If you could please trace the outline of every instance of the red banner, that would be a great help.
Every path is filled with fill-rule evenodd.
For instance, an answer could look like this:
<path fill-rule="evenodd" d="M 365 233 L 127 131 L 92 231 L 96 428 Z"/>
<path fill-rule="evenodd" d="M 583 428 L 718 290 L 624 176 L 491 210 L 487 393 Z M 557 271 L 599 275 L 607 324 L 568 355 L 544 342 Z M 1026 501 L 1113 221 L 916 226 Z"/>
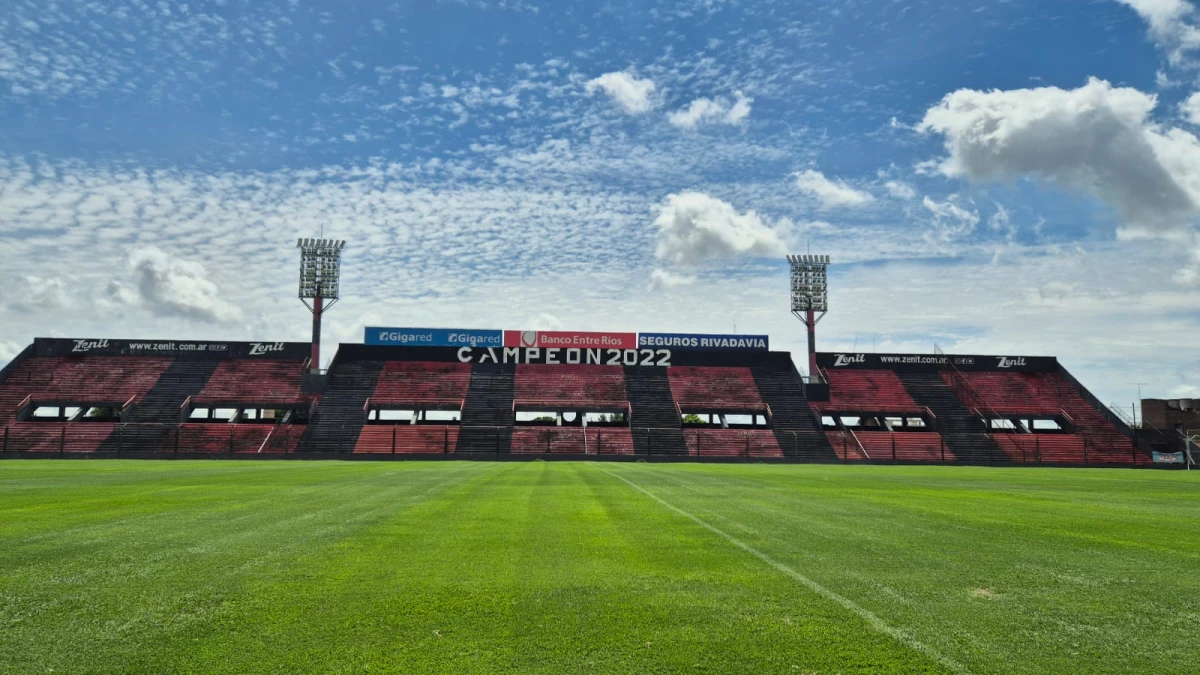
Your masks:
<path fill-rule="evenodd" d="M 504 335 L 504 347 L 564 348 L 619 349 L 638 349 L 636 333 L 582 332 L 572 331 L 523 331 L 505 330 Z"/>

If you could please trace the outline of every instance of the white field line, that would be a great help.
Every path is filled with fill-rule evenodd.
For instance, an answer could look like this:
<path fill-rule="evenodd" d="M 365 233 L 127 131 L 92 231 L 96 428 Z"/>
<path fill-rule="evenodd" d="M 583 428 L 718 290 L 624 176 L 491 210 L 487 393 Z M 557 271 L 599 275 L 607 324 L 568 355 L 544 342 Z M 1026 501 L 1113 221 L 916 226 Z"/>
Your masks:
<path fill-rule="evenodd" d="M 913 637 L 903 630 L 889 625 L 873 613 L 847 598 L 813 580 L 700 518 L 670 503 L 620 475 L 598 466 L 601 470 L 618 479 L 670 510 L 692 521 L 724 539 L 738 548 L 756 557 L 777 571 L 789 577 L 822 596 L 833 601 L 862 618 L 875 630 L 895 639 L 903 644 L 932 658 L 944 667 L 959 673 L 971 673 L 964 665 L 942 654 Z"/>

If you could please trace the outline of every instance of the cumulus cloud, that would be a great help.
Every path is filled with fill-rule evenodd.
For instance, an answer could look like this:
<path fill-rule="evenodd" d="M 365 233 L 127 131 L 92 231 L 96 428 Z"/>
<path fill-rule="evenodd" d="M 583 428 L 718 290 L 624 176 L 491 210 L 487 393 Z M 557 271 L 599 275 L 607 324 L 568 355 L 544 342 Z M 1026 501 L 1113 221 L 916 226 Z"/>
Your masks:
<path fill-rule="evenodd" d="M 719 124 L 737 125 L 741 123 L 750 115 L 752 99 L 745 96 L 741 91 L 735 93 L 736 99 L 732 104 L 726 99 L 699 98 L 694 100 L 685 108 L 668 114 L 668 121 L 674 126 L 685 129 L 692 130 L 704 125 Z"/>
<path fill-rule="evenodd" d="M 726 122 L 730 124 L 739 124 L 749 116 L 753 99 L 746 96 L 740 91 L 735 92 L 735 102 L 725 117 Z"/>
<path fill-rule="evenodd" d="M 626 72 L 618 72 L 606 73 L 587 82 L 585 86 L 587 92 L 592 95 L 597 91 L 603 92 L 629 114 L 639 114 L 647 112 L 655 106 L 652 96 L 656 88 L 654 82 L 648 79 L 640 79 Z"/>
<path fill-rule="evenodd" d="M 919 131 L 944 135 L 948 155 L 935 169 L 948 177 L 963 177 L 974 180 L 1010 180 L 1024 176 L 1039 177 L 1055 185 L 1096 196 L 1116 209 L 1127 232 L 1187 232 L 1200 204 L 1200 141 L 1188 131 L 1155 125 L 1148 117 L 1157 104 L 1155 96 L 1130 88 L 1113 88 L 1108 82 L 1092 78 L 1087 84 L 1071 91 L 1054 87 L 988 92 L 965 89 L 951 93 L 924 115 Z"/>
<path fill-rule="evenodd" d="M 1186 121 L 1194 125 L 1200 125 L 1200 92 L 1192 94 L 1184 101 L 1180 105 L 1180 111 Z"/>
<path fill-rule="evenodd" d="M 154 315 L 173 316 L 209 323 L 228 323 L 240 318 L 240 311 L 222 298 L 218 285 L 210 280 L 202 264 L 173 257 L 156 247 L 150 246 L 134 250 L 129 256 L 128 267 L 133 276 L 133 289 L 119 282 L 110 287 L 110 294 L 117 302 L 126 303 L 135 301 Z"/>
<path fill-rule="evenodd" d="M 807 170 L 796 174 L 796 186 L 803 192 L 818 199 L 821 204 L 822 208 L 857 207 L 865 205 L 873 201 L 873 196 L 869 193 L 852 187 L 843 181 L 829 179 L 823 173 L 813 170 Z"/>
<path fill-rule="evenodd" d="M 898 199 L 911 200 L 916 196 L 916 190 L 910 185 L 901 181 L 892 180 L 885 183 L 885 187 L 890 195 Z"/>
<path fill-rule="evenodd" d="M 673 273 L 668 270 L 655 268 L 650 275 L 650 286 L 651 290 L 659 290 L 667 288 L 672 288 L 694 284 L 698 280 L 693 276 Z"/>
<path fill-rule="evenodd" d="M 659 215 L 654 222 L 659 231 L 655 257 L 680 265 L 694 265 L 705 261 L 743 256 L 783 256 L 787 249 L 779 235 L 754 211 L 740 213 L 729 203 L 699 192 L 689 191 L 669 195 L 660 207 Z"/>
<path fill-rule="evenodd" d="M 687 129 L 694 129 L 703 122 L 718 120 L 724 115 L 726 109 L 717 102 L 707 98 L 694 99 L 686 108 L 668 114 L 668 121 L 675 126 Z"/>
<path fill-rule="evenodd" d="M 1179 65 L 1185 61 L 1189 53 L 1200 48 L 1200 30 L 1197 26 L 1197 18 L 1195 7 L 1185 0 L 1116 0 L 1137 12 L 1148 23 L 1150 35 L 1158 47 L 1164 50 L 1172 64 Z"/>
<path fill-rule="evenodd" d="M 31 313 L 44 312 L 52 312 L 68 308 L 71 303 L 71 298 L 65 280 L 59 277 L 45 277 L 34 275 L 24 275 L 7 283 L 8 292 L 4 303 L 7 309 Z"/>

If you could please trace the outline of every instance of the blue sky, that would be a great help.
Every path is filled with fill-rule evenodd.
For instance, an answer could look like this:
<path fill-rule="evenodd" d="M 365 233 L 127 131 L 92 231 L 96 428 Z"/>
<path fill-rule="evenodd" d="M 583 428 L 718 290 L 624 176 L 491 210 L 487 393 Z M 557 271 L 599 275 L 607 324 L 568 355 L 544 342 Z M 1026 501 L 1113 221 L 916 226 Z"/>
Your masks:
<path fill-rule="evenodd" d="M 296 236 L 347 238 L 343 303 L 328 315 L 327 340 L 360 341 L 363 324 L 489 327 L 766 332 L 781 347 L 803 350 L 803 332 L 786 311 L 786 250 L 832 254 L 832 311 L 819 327 L 821 349 L 931 350 L 1058 355 L 1106 400 L 1129 402 L 1139 380 L 1149 395 L 1200 395 L 1200 145 L 1199 140 L 1200 13 L 1186 0 L 1096 0 L 1076 3 L 867 1 L 809 2 L 442 2 L 344 3 L 274 0 L 193 2 L 14 2 L 0 8 L 0 233 L 12 257 L 0 274 L 10 292 L 0 302 L 0 362 L 36 335 L 159 336 L 304 339 L 307 315 L 295 298 Z"/>

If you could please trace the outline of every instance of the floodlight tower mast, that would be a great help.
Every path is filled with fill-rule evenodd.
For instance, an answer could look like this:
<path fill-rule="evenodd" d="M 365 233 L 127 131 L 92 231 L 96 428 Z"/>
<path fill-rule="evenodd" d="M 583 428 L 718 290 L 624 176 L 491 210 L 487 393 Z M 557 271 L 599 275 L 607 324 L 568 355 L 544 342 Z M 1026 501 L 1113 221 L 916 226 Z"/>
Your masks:
<path fill-rule="evenodd" d="M 828 255 L 788 255 L 787 259 L 791 265 L 791 313 L 805 323 L 808 335 L 809 377 L 811 382 L 818 382 L 817 373 L 815 343 L 815 326 L 826 313 L 828 308 L 828 295 L 827 270 L 830 260 Z"/>
<path fill-rule="evenodd" d="M 339 298 L 340 272 L 340 262 L 341 252 L 345 245 L 345 240 L 335 240 L 303 238 L 298 240 L 297 246 L 301 251 L 299 290 L 299 297 L 309 309 L 313 316 L 312 350 L 311 355 L 310 372 L 316 374 L 320 369 L 320 352 L 321 324 L 323 312 L 335 305 Z M 324 304 L 326 300 L 331 300 L 328 305 Z"/>

